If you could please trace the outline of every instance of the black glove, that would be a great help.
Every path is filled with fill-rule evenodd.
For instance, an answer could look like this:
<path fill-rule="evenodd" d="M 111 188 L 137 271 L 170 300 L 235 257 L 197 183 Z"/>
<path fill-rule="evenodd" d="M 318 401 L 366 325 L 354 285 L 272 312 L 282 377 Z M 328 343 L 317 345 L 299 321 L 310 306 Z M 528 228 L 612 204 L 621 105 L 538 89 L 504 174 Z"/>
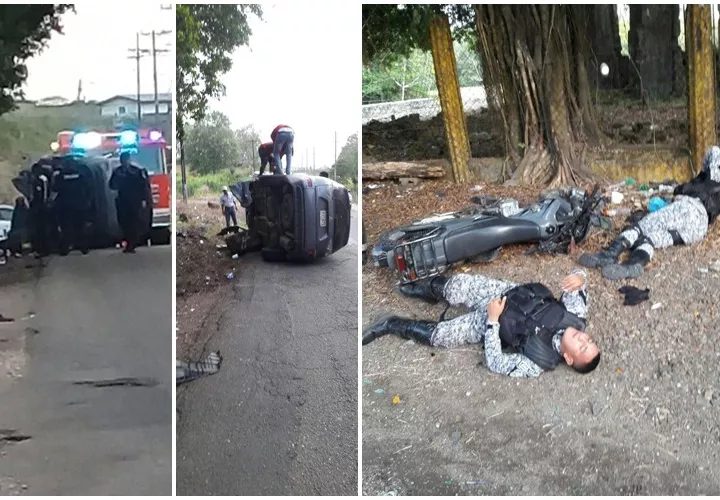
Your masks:
<path fill-rule="evenodd" d="M 636 305 L 644 301 L 649 299 L 649 289 L 642 290 L 635 287 L 626 285 L 617 290 L 626 296 L 625 297 L 623 305 Z"/>

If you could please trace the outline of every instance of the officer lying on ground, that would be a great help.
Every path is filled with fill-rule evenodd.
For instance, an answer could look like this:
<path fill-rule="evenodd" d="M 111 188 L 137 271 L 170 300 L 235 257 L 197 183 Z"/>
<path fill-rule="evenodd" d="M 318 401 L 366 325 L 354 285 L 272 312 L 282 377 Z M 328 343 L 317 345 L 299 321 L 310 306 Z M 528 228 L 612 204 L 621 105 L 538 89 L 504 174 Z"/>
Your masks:
<path fill-rule="evenodd" d="M 640 277 L 643 273 L 643 269 L 650 261 L 656 248 L 664 248 L 675 245 L 689 245 L 704 239 L 710 225 L 720 213 L 720 148 L 714 145 L 706 154 L 700 174 L 690 182 L 678 186 L 674 192 L 676 197 L 672 203 L 647 215 L 634 226 L 625 230 L 607 247 L 600 252 L 580 255 L 579 264 L 589 268 L 602 268 L 602 274 L 606 279 L 615 280 Z M 623 264 L 616 263 L 618 259 L 625 250 L 631 250 L 630 260 Z"/>
<path fill-rule="evenodd" d="M 563 361 L 580 373 L 589 373 L 599 365 L 600 349 L 585 332 L 588 296 L 585 287 L 585 272 L 577 270 L 560 281 L 563 292 L 559 300 L 554 298 L 551 291 L 539 283 L 521 285 L 480 275 L 457 274 L 450 278 L 438 277 L 422 282 L 401 285 L 400 292 L 404 295 L 423 299 L 429 302 L 445 300 L 452 306 L 463 304 L 473 311 L 450 321 L 434 322 L 405 319 L 393 316 L 366 329 L 362 343 L 366 345 L 381 336 L 392 334 L 436 347 L 454 347 L 465 344 L 484 343 L 486 364 L 492 372 L 517 377 L 537 377 L 544 371 L 551 370 Z M 502 346 L 514 347 L 515 353 L 502 353 Z"/>

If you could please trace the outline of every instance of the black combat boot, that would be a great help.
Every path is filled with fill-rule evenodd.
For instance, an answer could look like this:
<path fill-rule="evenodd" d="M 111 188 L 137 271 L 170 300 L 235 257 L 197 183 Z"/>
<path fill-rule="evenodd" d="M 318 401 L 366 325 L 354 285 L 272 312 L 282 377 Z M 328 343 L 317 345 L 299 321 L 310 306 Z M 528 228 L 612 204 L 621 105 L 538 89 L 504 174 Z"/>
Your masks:
<path fill-rule="evenodd" d="M 621 254 L 630 247 L 629 241 L 622 237 L 618 237 L 607 247 L 599 252 L 582 254 L 579 259 L 579 264 L 587 268 L 599 268 L 616 263 Z"/>
<path fill-rule="evenodd" d="M 607 279 L 614 281 L 631 278 L 637 278 L 642 275 L 644 267 L 650 262 L 650 255 L 642 249 L 635 249 L 631 254 L 630 258 L 625 264 L 619 264 L 615 263 L 604 266 L 602 270 L 602 275 Z"/>
<path fill-rule="evenodd" d="M 431 303 L 436 303 L 444 299 L 444 288 L 448 280 L 448 278 L 441 276 L 403 285 L 400 285 L 398 289 L 401 294 L 413 298 L 419 298 Z"/>
<path fill-rule="evenodd" d="M 431 336 L 438 322 L 426 321 L 421 321 L 406 319 L 395 316 L 392 316 L 367 328 L 364 332 L 362 341 L 362 345 L 366 345 L 378 338 L 388 334 L 393 334 L 408 340 L 412 339 L 421 344 L 430 345 Z"/>

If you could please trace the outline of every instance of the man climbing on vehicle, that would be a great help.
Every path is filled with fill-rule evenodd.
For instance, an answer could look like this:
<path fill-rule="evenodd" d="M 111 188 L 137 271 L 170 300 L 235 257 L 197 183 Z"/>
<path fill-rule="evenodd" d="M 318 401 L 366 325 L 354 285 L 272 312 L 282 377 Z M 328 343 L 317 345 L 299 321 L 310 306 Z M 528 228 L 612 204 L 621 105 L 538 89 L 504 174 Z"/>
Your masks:
<path fill-rule="evenodd" d="M 130 152 L 125 151 L 120 154 L 120 166 L 113 171 L 109 184 L 110 189 L 118 191 L 116 203 L 118 223 L 121 227 L 126 246 L 123 250 L 124 253 L 134 253 L 140 238 L 150 227 L 152 208 L 152 201 L 151 190 L 147 170 L 130 162 Z"/>
<path fill-rule="evenodd" d="M 679 185 L 674 192 L 675 198 L 673 202 L 645 216 L 633 226 L 625 229 L 611 244 L 600 252 L 580 255 L 579 263 L 585 267 L 602 269 L 602 275 L 609 280 L 617 280 L 641 277 L 644 268 L 652 258 L 655 250 L 677 245 L 689 245 L 703 240 L 707 233 L 709 226 L 720 213 L 720 148 L 714 145 L 706 154 L 701 172 L 690 182 Z M 620 255 L 627 250 L 631 251 L 629 260 L 622 264 L 617 263 Z"/>
<path fill-rule="evenodd" d="M 286 166 L 285 173 L 290 176 L 291 172 L 291 163 L 294 150 L 294 131 L 289 125 L 279 125 L 271 132 L 271 139 L 273 143 L 273 154 L 275 162 L 276 174 L 282 174 L 282 169 L 281 156 L 284 155 L 286 160 Z"/>
<path fill-rule="evenodd" d="M 401 285 L 399 291 L 406 296 L 424 299 L 429 302 L 447 301 L 450 306 L 465 305 L 473 311 L 451 320 L 437 322 L 406 319 L 394 316 L 366 328 L 362 342 L 364 346 L 383 335 L 392 334 L 430 346 L 451 348 L 466 344 L 484 343 L 486 364 L 491 372 L 516 377 L 536 377 L 564 362 L 580 373 L 589 373 L 599 365 L 600 349 L 585 332 L 588 295 L 585 286 L 585 273 L 579 269 L 561 280 L 562 295 L 559 300 L 554 298 L 551 291 L 539 282 L 522 285 L 479 275 L 457 274 L 450 278 L 438 277 L 420 282 Z M 502 353 L 504 346 L 513 348 L 516 352 Z"/>
<path fill-rule="evenodd" d="M 268 165 L 271 173 L 276 173 L 277 169 L 276 170 L 274 155 L 273 142 L 268 142 L 260 145 L 258 149 L 259 159 L 260 157 L 261 165 L 259 175 L 263 175 L 265 169 Z"/>

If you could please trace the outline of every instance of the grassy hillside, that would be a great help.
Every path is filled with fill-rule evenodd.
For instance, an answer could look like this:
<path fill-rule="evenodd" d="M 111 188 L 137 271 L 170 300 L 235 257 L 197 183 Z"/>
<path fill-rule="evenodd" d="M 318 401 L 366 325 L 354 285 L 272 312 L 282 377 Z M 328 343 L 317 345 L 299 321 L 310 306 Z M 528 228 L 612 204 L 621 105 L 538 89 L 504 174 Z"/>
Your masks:
<path fill-rule="evenodd" d="M 105 129 L 113 127 L 113 118 L 101 117 L 97 105 L 80 103 L 59 107 L 38 107 L 29 103 L 21 103 L 18 109 L 10 113 L 0 116 L 0 203 L 6 203 L 18 196 L 10 181 L 20 169 L 28 167 L 32 161 L 43 155 L 51 153 L 50 142 L 55 141 L 58 131 L 79 128 L 94 128 Z M 172 140 L 170 120 L 168 116 L 168 123 L 161 123 L 160 126 L 168 139 Z"/>

